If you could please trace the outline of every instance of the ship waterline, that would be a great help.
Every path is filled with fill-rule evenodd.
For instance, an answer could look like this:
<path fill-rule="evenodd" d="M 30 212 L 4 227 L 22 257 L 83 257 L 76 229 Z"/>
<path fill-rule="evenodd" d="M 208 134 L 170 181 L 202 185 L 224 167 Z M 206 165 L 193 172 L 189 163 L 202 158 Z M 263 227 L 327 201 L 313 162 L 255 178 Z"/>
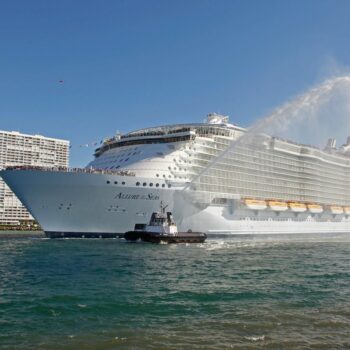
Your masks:
<path fill-rule="evenodd" d="M 172 212 L 180 230 L 185 231 L 190 230 L 203 231 L 209 234 L 250 234 L 332 232 L 350 232 L 350 199 L 349 182 L 350 160 L 347 144 L 340 149 L 329 149 L 323 150 L 264 135 L 257 135 L 253 144 L 246 145 L 240 144 L 230 150 L 227 149 L 247 131 L 229 123 L 227 117 L 210 114 L 206 123 L 163 126 L 140 130 L 106 140 L 95 152 L 95 158 L 84 170 L 46 169 L 12 167 L 1 171 L 1 176 L 40 224 L 50 237 L 72 236 L 101 237 L 116 237 L 134 228 L 135 223 L 147 223 L 152 212 L 158 209 L 161 201 L 167 204 Z M 225 156 L 215 161 L 225 151 Z"/>

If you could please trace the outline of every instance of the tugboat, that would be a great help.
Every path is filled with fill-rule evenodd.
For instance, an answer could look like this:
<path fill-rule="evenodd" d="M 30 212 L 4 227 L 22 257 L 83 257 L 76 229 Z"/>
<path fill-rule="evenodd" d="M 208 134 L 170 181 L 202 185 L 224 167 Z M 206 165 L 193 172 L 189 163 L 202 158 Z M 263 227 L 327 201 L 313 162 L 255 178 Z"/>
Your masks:
<path fill-rule="evenodd" d="M 207 236 L 204 232 L 193 232 L 190 230 L 186 232 L 178 232 L 177 227 L 173 219 L 171 212 L 165 212 L 166 206 L 165 207 L 161 201 L 160 212 L 153 212 L 149 224 L 135 224 L 135 227 L 133 231 L 129 231 L 124 234 L 124 238 L 129 241 L 136 241 L 140 239 L 145 242 L 158 243 L 202 243 L 206 240 Z"/>

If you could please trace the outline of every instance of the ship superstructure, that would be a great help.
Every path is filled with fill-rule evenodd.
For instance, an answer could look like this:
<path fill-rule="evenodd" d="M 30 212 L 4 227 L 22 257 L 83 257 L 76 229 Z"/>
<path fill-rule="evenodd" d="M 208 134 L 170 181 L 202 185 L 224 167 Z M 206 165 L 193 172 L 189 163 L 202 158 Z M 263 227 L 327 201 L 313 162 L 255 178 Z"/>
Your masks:
<path fill-rule="evenodd" d="M 258 134 L 244 142 L 245 129 L 229 123 L 228 117 L 210 113 L 204 123 L 173 125 L 143 129 L 106 139 L 95 152 L 95 159 L 84 169 L 7 169 L 1 175 L 50 236 L 114 236 L 131 230 L 136 223 L 147 222 L 161 201 L 168 204 L 181 230 L 191 229 L 211 233 L 245 233 L 348 232 L 350 227 L 350 193 L 349 189 L 350 155 L 350 140 L 339 149 L 335 149 L 335 142 L 331 139 L 324 150 L 263 134 Z"/>

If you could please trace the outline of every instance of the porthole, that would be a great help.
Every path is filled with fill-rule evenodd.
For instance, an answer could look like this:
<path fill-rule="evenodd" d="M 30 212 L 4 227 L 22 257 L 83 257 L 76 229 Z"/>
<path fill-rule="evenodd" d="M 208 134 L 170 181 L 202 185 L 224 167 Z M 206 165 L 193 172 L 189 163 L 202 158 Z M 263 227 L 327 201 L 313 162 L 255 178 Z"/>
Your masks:
<path fill-rule="evenodd" d="M 125 182 L 123 180 L 122 185 L 125 185 Z"/>
<path fill-rule="evenodd" d="M 172 186 L 169 184 L 168 187 L 169 188 Z"/>
<path fill-rule="evenodd" d="M 157 177 L 159 177 L 159 174 L 156 174 Z"/>
<path fill-rule="evenodd" d="M 156 183 L 156 187 L 159 187 L 159 183 Z"/>
<path fill-rule="evenodd" d="M 110 184 L 110 181 L 106 181 L 107 184 Z"/>
<path fill-rule="evenodd" d="M 153 183 L 150 183 L 149 186 L 152 187 L 153 185 Z"/>
<path fill-rule="evenodd" d="M 143 185 L 144 186 L 146 186 L 148 184 L 144 182 Z"/>
<path fill-rule="evenodd" d="M 118 184 L 118 181 L 114 181 L 114 184 Z"/>
<path fill-rule="evenodd" d="M 136 182 L 136 186 L 139 186 L 140 184 L 140 182 Z"/>
<path fill-rule="evenodd" d="M 163 189 L 165 186 L 165 184 L 162 184 Z"/>

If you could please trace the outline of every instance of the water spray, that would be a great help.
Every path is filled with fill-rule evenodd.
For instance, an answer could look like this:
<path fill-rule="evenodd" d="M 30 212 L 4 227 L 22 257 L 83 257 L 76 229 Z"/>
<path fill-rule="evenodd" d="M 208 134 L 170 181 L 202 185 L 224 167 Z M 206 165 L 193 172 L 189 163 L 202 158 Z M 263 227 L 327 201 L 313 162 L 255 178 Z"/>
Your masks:
<path fill-rule="evenodd" d="M 350 87 L 350 76 L 342 76 L 330 79 L 329 79 L 317 86 L 298 96 L 294 99 L 278 107 L 269 115 L 260 119 L 255 123 L 240 137 L 236 140 L 231 141 L 228 147 L 220 154 L 209 162 L 209 164 L 201 171 L 188 183 L 184 186 L 183 191 L 189 188 L 194 183 L 200 179 L 205 173 L 235 148 L 240 145 L 249 144 L 255 139 L 257 134 L 276 132 L 279 130 L 286 130 L 291 123 L 303 119 L 305 114 L 301 112 L 307 112 L 308 116 L 314 115 L 332 96 L 333 91 L 341 87 Z"/>

